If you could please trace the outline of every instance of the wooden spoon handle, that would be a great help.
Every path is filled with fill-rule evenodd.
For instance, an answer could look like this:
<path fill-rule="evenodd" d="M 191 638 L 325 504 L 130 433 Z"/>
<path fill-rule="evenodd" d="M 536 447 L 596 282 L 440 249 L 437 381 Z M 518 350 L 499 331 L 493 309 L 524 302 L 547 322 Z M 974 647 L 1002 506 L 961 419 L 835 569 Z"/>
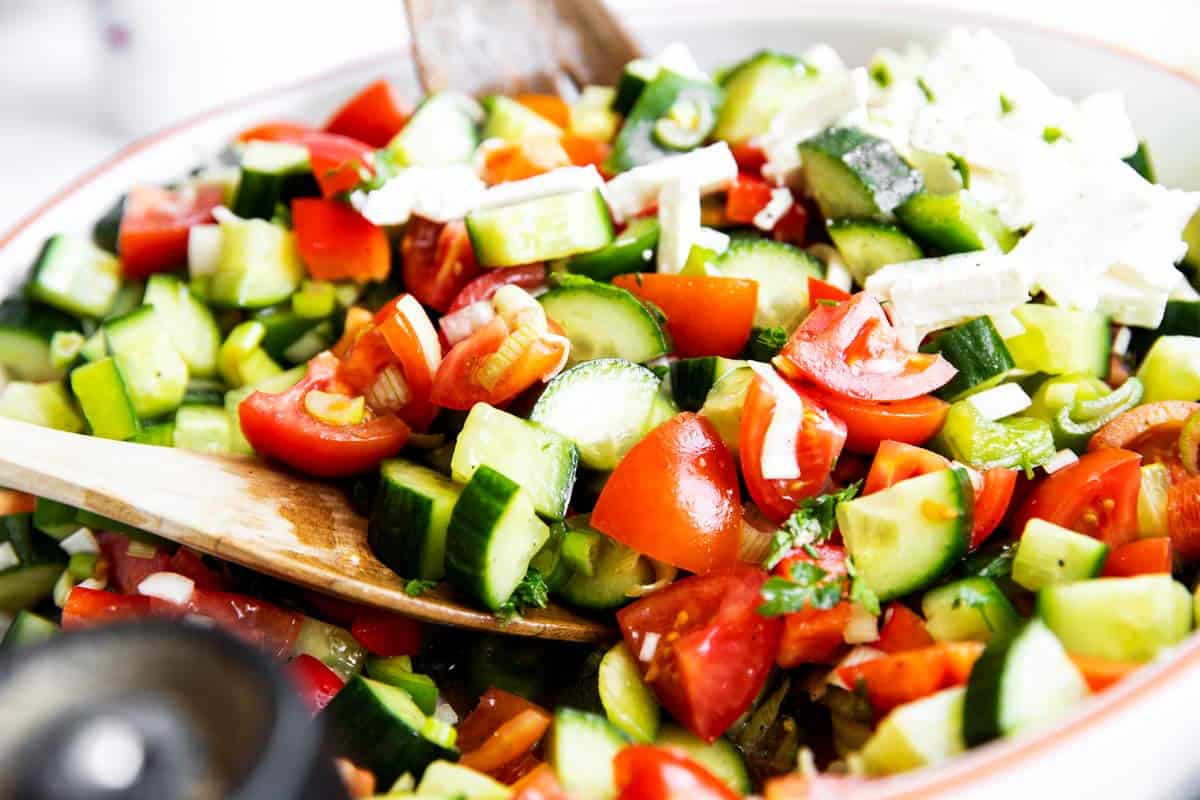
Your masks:
<path fill-rule="evenodd" d="M 82 508 L 156 534 L 197 550 L 312 589 L 441 624 L 572 641 L 597 641 L 612 637 L 612 629 L 553 606 L 506 623 L 488 613 L 457 603 L 441 586 L 414 598 L 404 592 L 405 581 L 377 560 L 366 545 L 366 521 L 351 508 L 343 491 L 335 486 L 281 472 L 251 458 L 209 456 L 168 448 L 131 444 L 51 430 L 0 418 L 0 484 Z"/>

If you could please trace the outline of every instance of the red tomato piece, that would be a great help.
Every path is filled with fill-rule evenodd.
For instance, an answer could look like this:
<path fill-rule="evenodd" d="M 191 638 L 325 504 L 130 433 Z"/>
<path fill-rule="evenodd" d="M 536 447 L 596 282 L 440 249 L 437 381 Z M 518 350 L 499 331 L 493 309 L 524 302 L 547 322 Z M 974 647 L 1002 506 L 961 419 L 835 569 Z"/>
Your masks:
<path fill-rule="evenodd" d="M 873 709 L 877 716 L 883 716 L 897 706 L 920 699 L 943 689 L 964 684 L 975 661 L 984 648 L 979 642 L 945 642 L 924 648 L 897 653 L 857 664 L 837 668 L 838 677 L 851 689 L 864 685 Z"/>
<path fill-rule="evenodd" d="M 892 602 L 885 611 L 884 622 L 880 629 L 880 639 L 871 646 L 890 654 L 924 648 L 935 644 L 933 637 L 929 634 L 921 617 L 902 603 Z"/>
<path fill-rule="evenodd" d="M 568 155 L 557 139 L 544 137 L 531 137 L 485 150 L 484 158 L 483 177 L 487 185 L 495 185 L 506 182 L 521 180 L 540 175 L 568 164 L 570 159 Z"/>
<path fill-rule="evenodd" d="M 815 395 L 833 414 L 846 423 L 847 431 L 846 448 L 852 452 L 873 454 L 884 440 L 892 440 L 920 446 L 928 441 L 940 430 L 950 405 L 930 394 L 907 400 L 888 402 L 873 402 L 854 399 L 829 392 L 816 391 Z"/>
<path fill-rule="evenodd" d="M 520 696 L 495 687 L 490 687 L 480 698 L 476 706 L 459 724 L 456 745 L 464 752 L 469 752 L 478 748 L 496 731 L 504 724 L 523 712 L 532 710 L 548 713 L 543 707 Z"/>
<path fill-rule="evenodd" d="M 936 453 L 899 441 L 886 440 L 880 443 L 862 491 L 864 496 L 890 487 L 905 480 L 949 468 L 951 465 L 949 460 Z"/>
<path fill-rule="evenodd" d="M 239 142 L 247 142 L 256 140 L 269 141 L 293 141 L 308 134 L 318 132 L 311 126 L 306 124 L 287 121 L 273 121 L 253 126 L 240 132 L 234 139 Z"/>
<path fill-rule="evenodd" d="M 790 668 L 805 664 L 834 664 L 844 647 L 844 632 L 851 619 L 852 605 L 848 602 L 842 602 L 829 609 L 820 609 L 809 607 L 785 616 L 779 649 L 778 662 L 781 667 Z"/>
<path fill-rule="evenodd" d="M 831 303 L 839 303 L 849 299 L 853 296 L 848 292 L 823 280 L 810 276 L 807 280 L 810 310 L 819 305 L 827 305 Z"/>
<path fill-rule="evenodd" d="M 808 238 L 809 222 L 809 213 L 806 207 L 799 202 L 793 202 L 792 206 L 788 209 L 772 229 L 772 239 L 798 246 L 804 245 Z"/>
<path fill-rule="evenodd" d="M 596 528 L 641 553 L 692 572 L 704 573 L 736 563 L 742 516 L 736 470 L 732 458 L 709 421 L 693 413 L 683 413 L 656 428 L 626 454 L 607 481 L 594 508 L 590 523 Z"/>
<path fill-rule="evenodd" d="M 755 216 L 767 205 L 770 200 L 773 187 L 759 176 L 740 171 L 730 186 L 727 193 L 725 215 L 730 222 L 746 225 L 752 223 Z"/>
<path fill-rule="evenodd" d="M 292 656 L 304 616 L 251 596 L 227 592 L 196 589 L 186 606 L 172 606 L 166 603 L 155 603 L 156 616 L 174 617 L 184 613 L 206 617 L 214 621 L 218 626 L 277 658 L 286 658 Z"/>
<path fill-rule="evenodd" d="M 1169 468 L 1173 482 L 1184 481 L 1189 475 L 1182 465 L 1179 443 L 1181 428 L 1189 416 L 1200 411 L 1200 403 L 1184 401 L 1159 401 L 1140 405 L 1119 415 L 1095 433 L 1089 443 L 1089 451 L 1114 448 L 1132 451 L 1142 455 L 1144 464 L 1162 463 Z"/>
<path fill-rule="evenodd" d="M 541 709 L 527 709 L 501 724 L 484 742 L 472 750 L 464 751 L 459 761 L 463 765 L 492 776 L 506 783 L 512 782 L 510 776 L 513 769 L 525 766 L 525 759 L 539 743 L 549 727 L 552 719 L 550 713 Z"/>
<path fill-rule="evenodd" d="M 561 138 L 560 143 L 572 164 L 576 166 L 594 166 L 604 174 L 604 165 L 610 155 L 612 147 L 609 143 L 583 136 L 567 133 Z"/>
<path fill-rule="evenodd" d="M 239 405 L 239 420 L 248 441 L 257 453 L 283 462 L 307 474 L 328 477 L 351 475 L 374 468 L 383 460 L 398 454 L 408 438 L 411 429 L 400 419 L 393 416 L 378 417 L 356 425 L 344 426 L 328 425 L 312 417 L 304 408 L 304 398 L 309 390 L 327 388 L 333 384 L 337 373 L 337 360 L 331 354 L 322 354 L 310 361 L 305 378 L 288 391 L 278 394 L 256 392 Z"/>
<path fill-rule="evenodd" d="M 198 589 L 219 591 L 225 588 L 225 581 L 220 574 L 208 566 L 198 554 L 185 547 L 180 547 L 170 559 L 167 565 L 167 570 L 190 578 Z"/>
<path fill-rule="evenodd" d="M 779 428 L 772 426 L 772 421 L 780 406 L 780 400 L 773 395 L 774 387 L 757 374 L 748 389 L 740 424 L 739 453 L 743 476 L 750 494 L 760 510 L 776 523 L 782 523 L 802 500 L 819 494 L 825 486 L 845 441 L 846 431 L 843 423 L 829 414 L 808 394 L 781 381 L 795 396 L 802 408 L 798 421 L 799 428 L 794 434 L 796 461 L 801 475 L 793 479 L 767 479 L 763 477 L 762 461 L 768 435 L 779 435 Z"/>
<path fill-rule="evenodd" d="M 378 611 L 359 614 L 355 617 L 351 625 L 351 632 L 355 639 L 369 652 L 375 655 L 385 657 L 415 655 L 420 651 L 423 635 L 423 628 L 419 622 L 396 614 Z"/>
<path fill-rule="evenodd" d="M 508 339 L 510 332 L 501 318 L 496 317 L 450 349 L 435 374 L 431 394 L 431 401 L 439 407 L 467 410 L 480 401 L 499 406 L 506 404 L 519 394 L 540 381 L 562 363 L 564 355 L 562 342 L 548 337 L 539 337 L 521 351 L 514 361 L 510 363 L 496 382 L 491 387 L 480 384 L 479 372 L 488 357 L 497 352 Z"/>
<path fill-rule="evenodd" d="M 131 540 L 122 534 L 102 532 L 96 534 L 103 558 L 108 565 L 108 583 L 122 593 L 136 593 L 138 585 L 150 574 L 170 570 L 171 554 L 165 548 L 155 547 L 144 557 L 140 555 L 129 555 Z"/>
<path fill-rule="evenodd" d="M 465 225 L 460 219 L 440 224 L 417 216 L 410 221 L 401 244 L 404 287 L 422 303 L 442 313 L 449 311 L 455 297 L 481 273 Z"/>
<path fill-rule="evenodd" d="M 1103 577 L 1129 577 L 1154 574 L 1170 574 L 1173 567 L 1171 541 L 1169 537 L 1157 537 L 1136 540 L 1122 545 L 1110 551 L 1107 556 L 1102 573 Z"/>
<path fill-rule="evenodd" d="M 686 728 L 708 742 L 714 741 L 749 707 L 764 685 L 777 655 L 781 624 L 778 618 L 760 616 L 761 588 L 767 576 L 762 570 L 741 565 L 727 570 L 686 578 L 643 598 L 616 613 L 625 642 L 643 670 L 644 678 L 665 708 Z M 652 655 L 643 651 L 643 644 L 651 633 L 658 637 Z"/>
<path fill-rule="evenodd" d="M 298 198 L 292 201 L 292 217 L 298 252 L 313 279 L 329 281 L 352 280 L 362 283 L 385 280 L 390 272 L 391 260 L 390 248 L 386 233 L 347 204 L 339 201 L 319 198 Z"/>
<path fill-rule="evenodd" d="M 540 764 L 520 778 L 512 787 L 514 793 L 511 800 L 569 800 L 568 796 L 557 779 L 554 770 L 547 764 Z"/>
<path fill-rule="evenodd" d="M 513 97 L 517 102 L 536 113 L 560 128 L 566 128 L 569 124 L 570 107 L 560 96 L 552 94 L 522 93 Z"/>
<path fill-rule="evenodd" d="M 711 355 L 734 357 L 743 349 L 750 335 L 757 303 L 757 283 L 752 280 L 719 276 L 688 276 L 675 274 L 639 273 L 615 276 L 612 283 L 659 307 L 667 317 L 667 324 L 677 355 L 684 357 Z"/>
<path fill-rule="evenodd" d="M 189 190 L 174 191 L 152 186 L 139 186 L 128 192 L 118 234 L 118 252 L 124 277 L 131 279 L 144 279 L 155 273 L 174 270 L 186 265 L 189 231 L 192 226 L 212 222 L 212 210 L 223 203 L 223 192 L 219 186 L 199 186 Z"/>
<path fill-rule="evenodd" d="M 368 86 L 339 108 L 325 125 L 325 132 L 346 136 L 377 148 L 384 148 L 404 126 L 411 114 L 411 108 L 398 97 L 394 89 L 387 80 L 381 79 Z"/>
<path fill-rule="evenodd" d="M 1111 661 L 1094 657 L 1070 654 L 1070 658 L 1078 669 L 1092 692 L 1099 692 L 1113 685 L 1142 666 L 1141 662 L 1131 662 Z"/>
<path fill-rule="evenodd" d="M 1019 472 L 1015 469 L 993 468 L 982 472 L 982 486 L 976 486 L 975 494 L 971 548 L 976 548 L 994 532 L 1003 520 L 1011 504 Z"/>
<path fill-rule="evenodd" d="M 736 800 L 738 796 L 710 772 L 678 750 L 648 745 L 629 746 L 619 752 L 613 762 L 614 773 L 619 800 Z"/>
<path fill-rule="evenodd" d="M 62 626 L 65 631 L 77 630 L 88 627 L 145 618 L 151 615 L 152 605 L 151 598 L 139 595 L 124 594 L 75 586 L 69 594 L 62 613 Z"/>
<path fill-rule="evenodd" d="M 465 285 L 457 294 L 447 309 L 447 313 L 452 313 L 474 303 L 490 299 L 501 286 L 508 285 L 515 285 L 527 290 L 532 290 L 545 285 L 547 278 L 547 271 L 544 264 L 533 264 L 514 267 L 488 269 Z"/>
<path fill-rule="evenodd" d="M 766 155 L 763 149 L 748 142 L 730 144 L 731 150 L 740 171 L 753 174 L 760 173 L 766 162 Z"/>
<path fill-rule="evenodd" d="M 1035 486 L 1014 519 L 1012 529 L 1019 534 L 1030 519 L 1035 517 L 1096 538 L 1113 548 L 1137 538 L 1137 502 L 1140 485 L 1140 454 L 1120 449 L 1103 449 L 1085 454 L 1076 463 L 1050 475 Z"/>
<path fill-rule="evenodd" d="M 361 180 L 363 172 L 373 173 L 374 149 L 368 144 L 344 135 L 319 131 L 289 123 L 276 123 L 256 127 L 245 132 L 239 138 L 246 142 L 253 139 L 286 142 L 303 146 L 309 151 L 311 168 L 323 196 L 329 198 L 354 189 Z"/>
<path fill-rule="evenodd" d="M 877 299 L 868 293 L 860 293 L 836 306 L 819 306 L 813 309 L 785 346 L 781 354 L 781 366 L 833 393 L 860 400 L 879 401 L 909 400 L 931 392 L 948 382 L 956 373 L 955 368 L 939 354 L 927 354 L 910 351 L 903 346 Z"/>
<path fill-rule="evenodd" d="M 288 671 L 299 692 L 301 698 L 309 709 L 314 713 L 321 711 L 343 687 L 344 681 L 332 670 L 319 660 L 309 654 L 300 654 L 288 664 Z"/>
<path fill-rule="evenodd" d="M 1181 558 L 1188 561 L 1200 558 L 1200 476 L 1172 484 L 1168 491 L 1168 531 L 1172 545 Z"/>

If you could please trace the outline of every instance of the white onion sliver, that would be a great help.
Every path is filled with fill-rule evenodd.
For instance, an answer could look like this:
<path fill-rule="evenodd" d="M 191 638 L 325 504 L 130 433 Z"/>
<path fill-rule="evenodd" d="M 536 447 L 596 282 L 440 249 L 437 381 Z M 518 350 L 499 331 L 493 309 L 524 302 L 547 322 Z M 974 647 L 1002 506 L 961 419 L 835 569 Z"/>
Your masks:
<path fill-rule="evenodd" d="M 73 555 L 77 553 L 100 553 L 99 545 L 92 532 L 87 527 L 82 527 L 60 541 L 60 547 L 69 554 Z"/>
<path fill-rule="evenodd" d="M 177 573 L 164 571 L 151 574 L 142 580 L 138 585 L 137 590 L 139 595 L 154 597 L 178 605 L 183 605 L 189 602 L 193 594 L 195 585 L 193 580 Z"/>
<path fill-rule="evenodd" d="M 1010 383 L 1000 385 L 971 396 L 966 399 L 982 416 L 989 420 L 998 420 L 1015 414 L 1029 407 L 1032 402 L 1029 396 L 1018 384 Z"/>
<path fill-rule="evenodd" d="M 218 224 L 199 224 L 191 227 L 188 234 L 187 247 L 187 259 L 190 278 L 209 277 L 216 272 L 220 261 L 221 239 L 221 230 Z"/>
<path fill-rule="evenodd" d="M 1112 352 L 1122 357 L 1126 355 L 1131 341 L 1131 330 L 1125 326 L 1121 326 L 1112 340 Z"/>
<path fill-rule="evenodd" d="M 398 303 L 396 309 L 405 319 L 415 334 L 421 347 L 424 358 L 431 374 L 436 372 L 442 358 L 441 346 L 437 333 L 423 308 L 417 300 L 410 294 L 405 294 Z"/>
<path fill-rule="evenodd" d="M 440 318 L 439 325 L 448 344 L 452 346 L 465 339 L 492 320 L 495 316 L 495 311 L 491 303 L 485 299 L 471 304 Z"/>
<path fill-rule="evenodd" d="M 800 478 L 801 472 L 796 453 L 798 435 L 803 426 L 804 416 L 803 404 L 793 390 L 782 380 L 771 366 L 751 361 L 749 365 L 756 374 L 763 379 L 775 400 L 767 430 L 764 437 L 761 468 L 763 478 L 769 480 L 788 480 Z"/>
<path fill-rule="evenodd" d="M 646 663 L 650 662 L 653 658 L 660 640 L 660 634 L 653 632 L 648 632 L 643 640 L 642 645 L 639 650 L 638 657 L 639 661 Z"/>
<path fill-rule="evenodd" d="M 1079 459 L 1078 455 L 1071 450 L 1064 449 L 1057 452 L 1043 464 L 1043 468 L 1047 474 L 1052 474 L 1076 463 Z"/>
<path fill-rule="evenodd" d="M 877 624 L 878 620 L 876 616 L 858 603 L 852 603 L 851 608 L 851 614 L 850 619 L 845 628 L 843 634 L 844 641 L 849 644 L 862 644 L 877 641 L 879 637 Z"/>

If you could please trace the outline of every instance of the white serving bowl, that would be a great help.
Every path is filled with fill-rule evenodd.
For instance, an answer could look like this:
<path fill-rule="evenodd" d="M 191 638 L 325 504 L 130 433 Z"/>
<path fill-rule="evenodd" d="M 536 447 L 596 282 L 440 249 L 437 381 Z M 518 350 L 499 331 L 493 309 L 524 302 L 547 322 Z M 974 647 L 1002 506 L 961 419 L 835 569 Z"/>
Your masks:
<path fill-rule="evenodd" d="M 898 6 L 765 0 L 738 3 L 661 0 L 654 6 L 631 14 L 629 23 L 649 51 L 675 40 L 686 41 L 706 64 L 728 63 L 762 47 L 795 52 L 815 42 L 830 42 L 849 63 L 863 63 L 876 48 L 914 40 L 933 42 L 952 24 L 991 28 L 1012 44 L 1020 61 L 1062 93 L 1078 96 L 1101 89 L 1122 89 L 1136 128 L 1150 143 L 1160 180 L 1171 185 L 1200 190 L 1200 83 L 1160 65 L 1069 33 L 953 11 Z M 1200 758 L 1192 746 L 1200 727 L 1200 637 L 1194 637 L 1174 652 L 1091 700 L 1077 713 L 1045 731 L 979 748 L 942 767 L 865 784 L 846 796 L 860 797 L 1159 798 L 1195 796 L 1200 785 Z M 0 293 L 7 294 L 19 286 L 45 237 L 60 231 L 86 231 L 119 194 L 138 182 L 169 181 L 217 150 L 237 131 L 254 122 L 276 118 L 318 122 L 358 87 L 379 76 L 386 76 L 417 97 L 413 66 L 398 52 L 395 58 L 349 65 L 333 73 L 216 109 L 134 143 L 51 197 L 0 239 Z"/>

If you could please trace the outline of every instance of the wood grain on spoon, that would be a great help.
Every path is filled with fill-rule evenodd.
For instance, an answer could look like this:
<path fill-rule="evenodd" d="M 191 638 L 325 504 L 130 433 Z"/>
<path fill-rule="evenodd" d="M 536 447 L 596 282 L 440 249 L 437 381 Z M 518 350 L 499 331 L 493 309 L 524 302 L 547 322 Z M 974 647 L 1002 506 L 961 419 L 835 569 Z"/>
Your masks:
<path fill-rule="evenodd" d="M 439 624 L 577 642 L 598 641 L 614 637 L 613 629 L 554 606 L 505 622 L 495 616 L 456 601 L 444 586 L 414 597 L 404 593 L 405 580 L 376 560 L 366 543 L 366 521 L 350 507 L 344 492 L 338 487 L 280 471 L 252 458 L 208 456 L 175 449 L 125 443 L 51 430 L 0 418 L 0 484 L 82 508 L 150 532 L 194 549 L 315 590 Z"/>

